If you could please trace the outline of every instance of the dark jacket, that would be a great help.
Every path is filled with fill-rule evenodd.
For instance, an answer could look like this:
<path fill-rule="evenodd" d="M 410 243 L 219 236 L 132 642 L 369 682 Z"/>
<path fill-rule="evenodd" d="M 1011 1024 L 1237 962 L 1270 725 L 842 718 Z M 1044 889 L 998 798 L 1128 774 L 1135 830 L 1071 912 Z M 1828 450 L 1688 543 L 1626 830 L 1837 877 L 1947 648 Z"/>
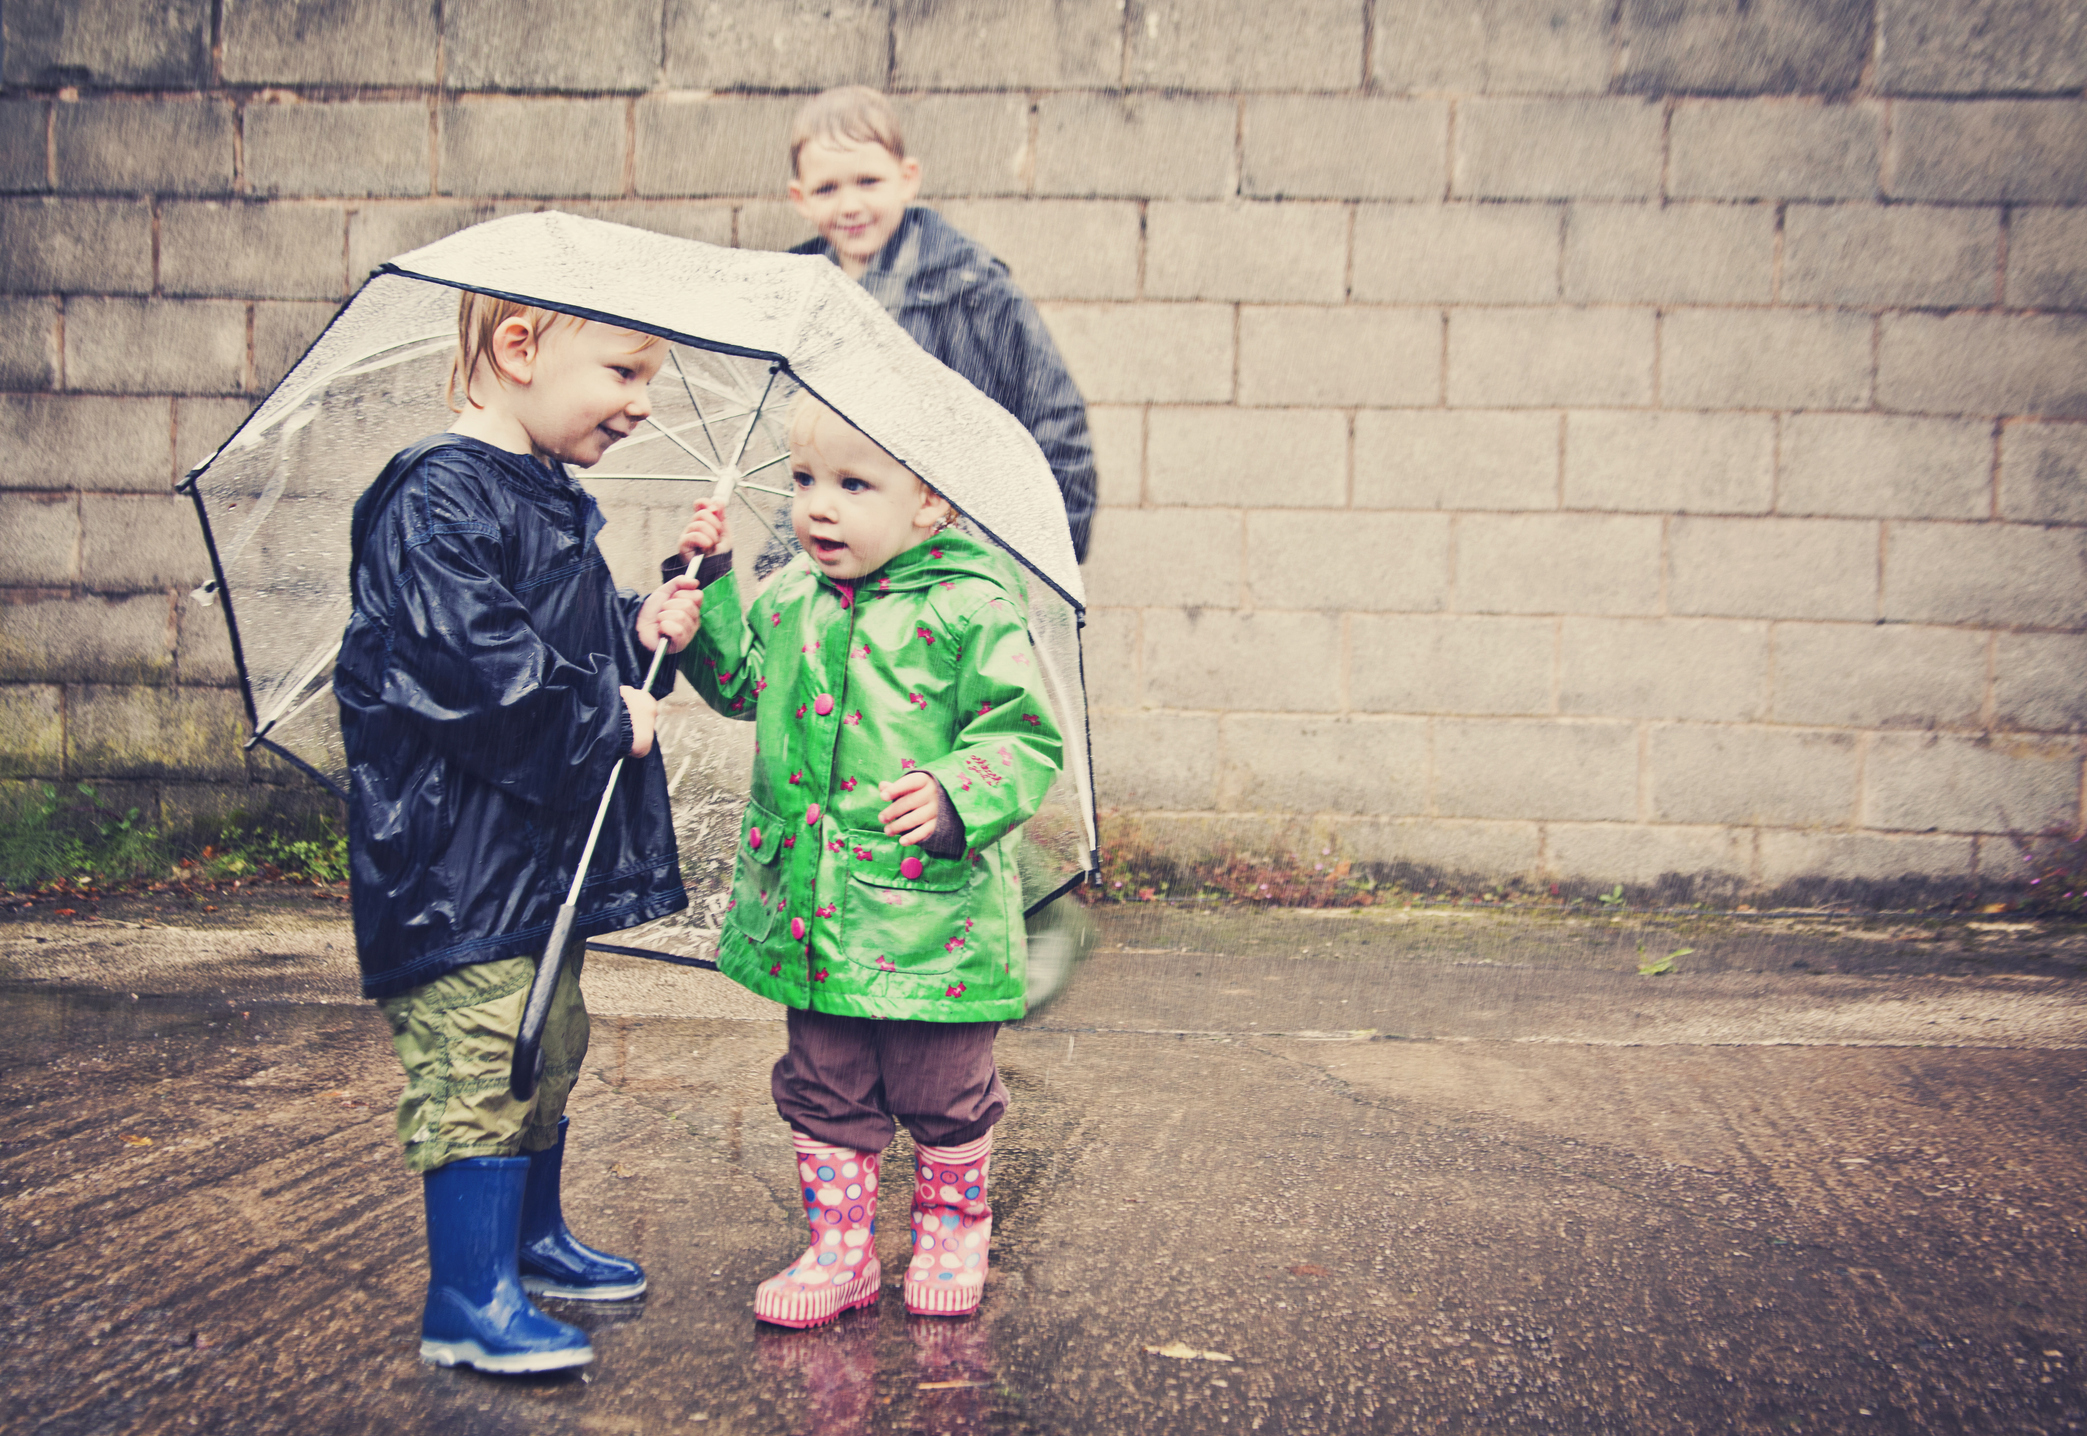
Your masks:
<path fill-rule="evenodd" d="M 633 730 L 619 688 L 641 684 L 650 656 L 634 638 L 639 596 L 615 590 L 595 541 L 604 521 L 593 499 L 564 473 L 476 440 L 443 434 L 401 452 L 355 506 L 352 611 L 334 674 L 350 777 L 349 831 L 353 912 L 365 997 L 391 997 L 469 964 L 540 952 L 568 887 L 610 768 L 629 751 Z M 626 928 L 686 907 L 659 750 L 623 772 L 582 891 L 576 937 Z M 664 694 L 674 679 L 668 663 L 653 691 Z"/>
<path fill-rule="evenodd" d="M 1084 561 L 1096 502 L 1096 477 L 1084 403 L 1037 311 L 1012 280 L 1006 265 L 927 207 L 913 206 L 861 278 L 863 286 L 923 348 L 1015 416 L 1033 435 L 1049 463 L 1063 493 L 1076 559 Z M 819 238 L 797 246 L 793 252 L 833 257 L 831 246 Z"/>

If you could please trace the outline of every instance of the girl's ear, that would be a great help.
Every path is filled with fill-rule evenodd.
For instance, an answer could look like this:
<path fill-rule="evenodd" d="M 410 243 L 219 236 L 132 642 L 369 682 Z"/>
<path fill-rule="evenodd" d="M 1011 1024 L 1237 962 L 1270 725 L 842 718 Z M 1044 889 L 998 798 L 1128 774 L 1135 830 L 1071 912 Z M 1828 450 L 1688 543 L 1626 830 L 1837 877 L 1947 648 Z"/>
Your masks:
<path fill-rule="evenodd" d="M 953 505 L 929 486 L 922 484 L 920 505 L 912 521 L 914 527 L 929 532 L 938 532 L 954 519 Z"/>
<path fill-rule="evenodd" d="M 533 325 L 522 316 L 511 316 L 496 327 L 488 352 L 498 374 L 518 384 L 527 385 L 533 377 L 533 367 L 540 350 L 540 340 Z"/>

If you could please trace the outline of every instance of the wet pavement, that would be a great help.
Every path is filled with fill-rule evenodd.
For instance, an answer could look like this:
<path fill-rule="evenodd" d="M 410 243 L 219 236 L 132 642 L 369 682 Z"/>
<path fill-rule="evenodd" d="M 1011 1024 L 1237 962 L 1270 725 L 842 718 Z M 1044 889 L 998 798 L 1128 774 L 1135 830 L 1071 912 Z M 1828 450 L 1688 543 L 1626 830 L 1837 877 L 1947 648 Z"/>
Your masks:
<path fill-rule="evenodd" d="M 994 1269 L 983 1311 L 969 1322 L 906 1319 L 895 1286 L 905 1255 L 903 1136 L 880 1234 L 886 1299 L 817 1333 L 755 1328 L 750 1289 L 802 1247 L 786 1135 L 766 1097 L 779 1013 L 713 975 L 597 953 L 587 960 L 595 1043 L 573 1101 L 566 1206 L 582 1238 L 645 1262 L 653 1293 L 624 1308 L 549 1307 L 593 1331 L 598 1361 L 582 1375 L 509 1380 L 421 1367 L 415 1355 L 423 1266 L 417 1181 L 398 1165 L 389 1118 L 398 1080 L 381 1019 L 355 997 L 349 939 L 337 907 L 316 903 L 198 915 L 104 908 L 101 920 L 19 919 L 0 924 L 1 1087 L 13 1119 L 0 1148 L 4 1430 L 50 1432 L 1468 1432 L 2073 1431 L 2087 1428 L 2087 932 L 2021 920 L 1381 911 L 1351 915 L 1104 909 L 1104 944 L 1061 1001 L 999 1039 L 1014 1109 L 998 1131 Z"/>

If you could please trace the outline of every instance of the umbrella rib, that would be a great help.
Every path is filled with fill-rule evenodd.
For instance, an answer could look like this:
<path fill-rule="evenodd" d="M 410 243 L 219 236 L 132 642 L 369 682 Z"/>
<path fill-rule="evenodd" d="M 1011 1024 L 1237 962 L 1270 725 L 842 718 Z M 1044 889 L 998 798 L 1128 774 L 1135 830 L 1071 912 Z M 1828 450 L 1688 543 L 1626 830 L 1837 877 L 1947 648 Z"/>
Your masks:
<path fill-rule="evenodd" d="M 703 457 L 669 428 L 648 417 L 643 421 L 689 456 L 713 471 L 709 481 L 715 482 L 718 471 L 714 465 Z"/>
<path fill-rule="evenodd" d="M 274 712 L 256 727 L 256 736 L 262 735 L 287 718 L 293 702 L 304 689 L 338 653 L 340 640 L 330 636 L 314 652 L 313 660 L 294 685 L 286 691 L 286 695 Z"/>
<path fill-rule="evenodd" d="M 721 461 L 722 456 L 718 449 L 708 423 L 694 395 L 692 386 L 684 370 L 675 348 L 669 344 L 668 351 L 669 357 L 696 414 L 698 420 L 702 425 L 713 456 Z"/>

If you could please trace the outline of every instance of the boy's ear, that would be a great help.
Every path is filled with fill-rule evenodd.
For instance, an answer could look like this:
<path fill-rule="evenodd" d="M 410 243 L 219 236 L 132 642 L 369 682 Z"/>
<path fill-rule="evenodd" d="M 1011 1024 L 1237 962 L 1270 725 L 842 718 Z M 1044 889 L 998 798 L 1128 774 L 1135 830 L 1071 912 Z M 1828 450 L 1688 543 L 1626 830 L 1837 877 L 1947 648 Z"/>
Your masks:
<path fill-rule="evenodd" d="M 909 203 L 919 195 L 922 179 L 922 169 L 918 157 L 908 156 L 900 165 L 899 191 L 904 202 Z"/>
<path fill-rule="evenodd" d="M 793 207 L 803 217 L 809 220 L 812 216 L 809 210 L 803 186 L 800 180 L 793 177 L 788 186 L 788 196 Z"/>
<path fill-rule="evenodd" d="M 534 327 L 522 316 L 512 316 L 495 328 L 488 354 L 499 373 L 514 382 L 526 385 L 532 380 L 534 362 L 539 353 L 540 341 Z"/>

